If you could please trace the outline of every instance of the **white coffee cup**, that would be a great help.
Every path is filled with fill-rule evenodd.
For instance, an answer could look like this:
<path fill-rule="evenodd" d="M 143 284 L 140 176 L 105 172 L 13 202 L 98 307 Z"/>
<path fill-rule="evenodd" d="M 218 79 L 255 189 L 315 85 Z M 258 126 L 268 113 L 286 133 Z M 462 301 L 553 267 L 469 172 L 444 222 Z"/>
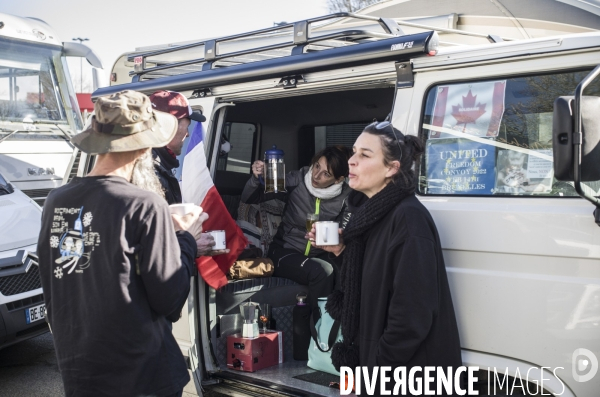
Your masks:
<path fill-rule="evenodd" d="M 323 221 L 321 222 L 315 222 L 316 231 L 316 235 L 315 242 L 317 246 L 334 245 L 339 245 L 339 223 L 332 221 Z"/>
<path fill-rule="evenodd" d="M 215 246 L 213 246 L 213 250 L 222 250 L 226 249 L 226 234 L 224 230 L 215 230 L 213 231 L 209 231 L 205 232 L 213 236 L 215 242 Z"/>
<path fill-rule="evenodd" d="M 196 205 L 192 203 L 182 203 L 180 204 L 175 204 L 169 205 L 169 208 L 170 214 L 176 214 L 180 216 L 183 216 L 191 212 Z M 200 209 L 202 210 L 201 206 Z"/>

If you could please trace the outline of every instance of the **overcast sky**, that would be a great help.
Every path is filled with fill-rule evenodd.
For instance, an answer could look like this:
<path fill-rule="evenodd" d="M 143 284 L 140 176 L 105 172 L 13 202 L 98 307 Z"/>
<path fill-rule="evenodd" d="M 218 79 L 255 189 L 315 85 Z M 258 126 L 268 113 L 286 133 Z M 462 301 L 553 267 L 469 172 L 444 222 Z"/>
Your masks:
<path fill-rule="evenodd" d="M 0 12 L 22 16 L 28 16 L 40 18 L 50 24 L 62 41 L 70 41 L 75 37 L 90 38 L 86 44 L 95 50 L 103 62 L 105 70 L 110 70 L 117 57 L 138 47 L 234 34 L 273 26 L 273 22 L 289 22 L 327 14 L 326 0 L 176 0 L 172 1 L 158 0 L 133 1 L 129 0 L 103 0 L 99 1 L 81 0 L 0 0 Z M 78 75 L 79 63 L 75 62 L 72 67 L 74 80 Z"/>

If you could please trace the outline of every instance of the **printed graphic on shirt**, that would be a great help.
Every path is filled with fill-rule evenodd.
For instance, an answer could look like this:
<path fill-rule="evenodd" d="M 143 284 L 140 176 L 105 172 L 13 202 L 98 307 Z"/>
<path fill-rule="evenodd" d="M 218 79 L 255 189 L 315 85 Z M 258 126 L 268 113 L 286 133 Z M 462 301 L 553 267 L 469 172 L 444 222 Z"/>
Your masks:
<path fill-rule="evenodd" d="M 100 245 L 100 235 L 92 230 L 93 214 L 90 212 L 84 212 L 84 207 L 78 208 L 55 208 L 50 240 L 49 242 L 52 249 L 58 250 L 59 257 L 55 261 L 56 266 L 54 270 L 54 275 L 57 279 L 61 279 L 66 275 L 74 273 L 83 273 L 90 265 L 90 255 L 93 250 Z"/>

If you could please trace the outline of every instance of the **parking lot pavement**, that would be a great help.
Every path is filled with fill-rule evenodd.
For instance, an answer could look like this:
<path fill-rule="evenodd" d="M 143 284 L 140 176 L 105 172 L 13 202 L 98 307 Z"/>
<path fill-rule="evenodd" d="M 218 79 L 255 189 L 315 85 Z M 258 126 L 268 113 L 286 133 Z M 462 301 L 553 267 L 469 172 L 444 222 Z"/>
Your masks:
<path fill-rule="evenodd" d="M 62 382 L 57 363 L 52 337 L 50 333 L 46 334 L 15 344 L 0 351 L 0 396 L 5 397 L 64 397 L 64 392 Z M 183 397 L 192 397 L 197 396 L 193 380 L 184 389 Z"/>
<path fill-rule="evenodd" d="M 55 354 L 51 333 L 47 333 L 0 350 L 0 396 L 23 397 L 37 396 L 42 397 L 48 397 L 65 396 Z"/>

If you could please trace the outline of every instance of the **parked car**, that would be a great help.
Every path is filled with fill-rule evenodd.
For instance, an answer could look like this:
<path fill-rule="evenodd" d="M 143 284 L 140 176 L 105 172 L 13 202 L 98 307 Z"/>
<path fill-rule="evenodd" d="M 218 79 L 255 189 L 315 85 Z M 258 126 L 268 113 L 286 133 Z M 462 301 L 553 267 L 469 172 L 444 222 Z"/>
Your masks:
<path fill-rule="evenodd" d="M 48 331 L 48 326 L 45 320 L 45 307 L 39 272 L 36 250 L 41 221 L 41 209 L 34 200 L 30 198 L 9 182 L 0 173 L 0 349 L 21 341 L 44 333 Z"/>

